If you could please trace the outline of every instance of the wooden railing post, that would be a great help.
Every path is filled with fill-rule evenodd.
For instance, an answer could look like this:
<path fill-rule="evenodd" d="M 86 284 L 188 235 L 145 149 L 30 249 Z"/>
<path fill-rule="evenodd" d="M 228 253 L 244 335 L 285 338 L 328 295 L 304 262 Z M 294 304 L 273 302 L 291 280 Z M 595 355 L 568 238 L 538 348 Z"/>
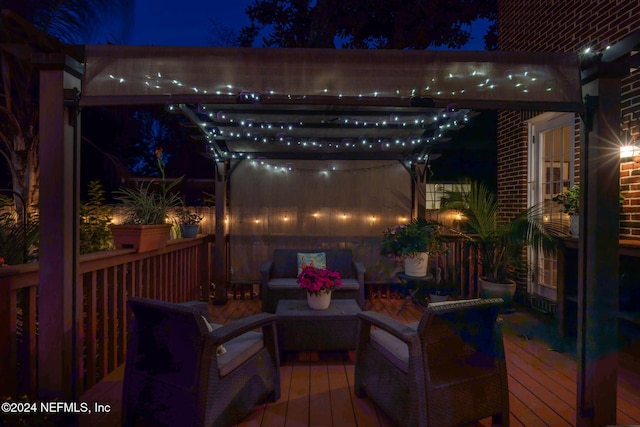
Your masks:
<path fill-rule="evenodd" d="M 12 298 L 8 281 L 0 280 L 0 347 L 3 351 L 0 351 L 0 396 L 10 396 L 15 395 L 17 380 L 15 364 L 15 336 L 11 331 L 15 332 L 15 321 L 12 314 L 12 301 L 15 308 L 15 298 Z"/>
<path fill-rule="evenodd" d="M 206 238 L 200 246 L 199 251 L 199 270 L 200 278 L 199 276 L 200 290 L 200 300 L 210 302 L 210 286 L 212 275 L 212 270 L 211 243 L 209 238 Z"/>
<path fill-rule="evenodd" d="M 59 397 L 65 399 L 76 398 L 74 366 L 79 353 L 75 346 L 76 323 L 74 318 L 75 290 L 78 279 L 79 235 L 79 121 L 77 105 L 68 105 L 78 100 L 68 99 L 68 92 L 81 90 L 82 65 L 65 56 L 45 54 L 35 60 L 40 69 L 40 113 L 39 117 L 40 135 L 40 198 L 39 202 L 41 235 L 39 256 L 40 266 L 38 319 L 39 323 L 38 348 L 38 365 L 43 368 L 38 371 L 38 394 L 43 398 Z"/>

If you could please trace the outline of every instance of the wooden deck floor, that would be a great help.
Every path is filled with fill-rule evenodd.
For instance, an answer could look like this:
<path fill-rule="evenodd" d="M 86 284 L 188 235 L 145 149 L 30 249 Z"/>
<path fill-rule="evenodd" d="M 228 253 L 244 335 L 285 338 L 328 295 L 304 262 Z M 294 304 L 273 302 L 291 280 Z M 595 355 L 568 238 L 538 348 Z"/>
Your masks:
<path fill-rule="evenodd" d="M 280 427 L 285 426 L 392 426 L 391 422 L 367 399 L 359 399 L 353 393 L 354 353 L 328 353 L 306 352 L 288 355 L 281 369 L 282 396 L 277 402 L 260 405 L 238 426 Z M 568 354 L 557 352 L 542 340 L 529 338 L 536 333 L 534 316 L 521 311 L 503 316 L 509 381 L 511 426 L 575 426 L 576 402 L 576 362 Z M 619 366 L 617 421 L 618 425 L 640 425 L 640 362 L 626 352 L 622 352 Z M 95 402 L 110 405 L 110 413 L 85 415 L 80 419 L 80 426 L 120 426 L 120 400 L 124 367 L 122 366 L 79 399 L 91 405 Z M 223 306 L 211 306 L 211 315 L 216 322 L 223 323 L 260 311 L 260 302 L 256 300 L 234 300 Z M 373 301 L 368 308 L 386 314 L 406 323 L 417 321 L 422 313 L 417 306 L 409 305 L 398 317 L 395 313 L 403 300 L 381 299 Z M 490 426 L 490 418 L 474 424 L 478 426 Z"/>

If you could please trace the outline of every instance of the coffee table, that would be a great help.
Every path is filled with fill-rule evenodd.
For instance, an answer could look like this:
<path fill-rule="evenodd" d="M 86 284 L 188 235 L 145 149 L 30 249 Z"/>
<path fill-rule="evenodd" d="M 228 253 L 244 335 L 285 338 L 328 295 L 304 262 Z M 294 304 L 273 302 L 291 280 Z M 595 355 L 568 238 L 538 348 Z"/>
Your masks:
<path fill-rule="evenodd" d="M 324 310 L 314 310 L 309 308 L 306 300 L 280 300 L 276 308 L 277 320 L 277 329 L 278 343 L 281 354 L 287 351 L 316 351 L 353 350 L 356 346 L 358 319 L 357 315 L 361 310 L 356 301 L 351 299 L 332 299 L 330 306 Z"/>

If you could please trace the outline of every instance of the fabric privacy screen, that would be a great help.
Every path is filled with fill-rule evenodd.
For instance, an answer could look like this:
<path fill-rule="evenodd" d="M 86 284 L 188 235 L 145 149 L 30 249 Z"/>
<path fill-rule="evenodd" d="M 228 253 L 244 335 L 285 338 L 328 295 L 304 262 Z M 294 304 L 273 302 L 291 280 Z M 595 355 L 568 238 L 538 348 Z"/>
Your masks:
<path fill-rule="evenodd" d="M 330 248 L 347 248 L 353 251 L 354 259 L 363 263 L 367 269 L 366 281 L 380 280 L 393 275 L 394 263 L 379 255 L 379 242 L 385 228 L 409 221 L 411 210 L 411 178 L 405 167 L 397 161 L 383 161 L 249 160 L 241 163 L 231 174 L 229 218 L 231 282 L 260 281 L 260 264 L 272 257 L 274 248 L 297 249 L 310 252 Z"/>

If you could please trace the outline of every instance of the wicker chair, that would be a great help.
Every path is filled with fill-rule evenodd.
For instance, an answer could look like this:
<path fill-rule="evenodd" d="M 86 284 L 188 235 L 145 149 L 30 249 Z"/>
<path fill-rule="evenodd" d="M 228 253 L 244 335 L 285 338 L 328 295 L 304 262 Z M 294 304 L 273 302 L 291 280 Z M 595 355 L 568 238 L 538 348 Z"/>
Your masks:
<path fill-rule="evenodd" d="M 375 312 L 360 312 L 355 374 L 355 394 L 360 397 L 367 396 L 400 426 L 457 426 L 491 416 L 494 424 L 509 425 L 509 402 L 506 366 L 502 336 L 497 317 L 503 299 L 449 301 L 430 304 L 419 323 L 406 325 Z"/>
<path fill-rule="evenodd" d="M 207 304 L 199 302 L 177 304 L 142 298 L 132 297 L 127 302 L 134 316 L 130 323 L 122 399 L 122 418 L 124 426 L 135 425 L 137 417 L 144 419 L 147 425 L 174 426 L 228 426 L 236 423 L 246 416 L 256 404 L 269 400 L 275 401 L 280 398 L 279 361 L 275 323 L 276 315 L 262 313 L 231 322 L 223 326 L 209 323 Z M 261 332 L 253 331 L 261 327 Z"/>

